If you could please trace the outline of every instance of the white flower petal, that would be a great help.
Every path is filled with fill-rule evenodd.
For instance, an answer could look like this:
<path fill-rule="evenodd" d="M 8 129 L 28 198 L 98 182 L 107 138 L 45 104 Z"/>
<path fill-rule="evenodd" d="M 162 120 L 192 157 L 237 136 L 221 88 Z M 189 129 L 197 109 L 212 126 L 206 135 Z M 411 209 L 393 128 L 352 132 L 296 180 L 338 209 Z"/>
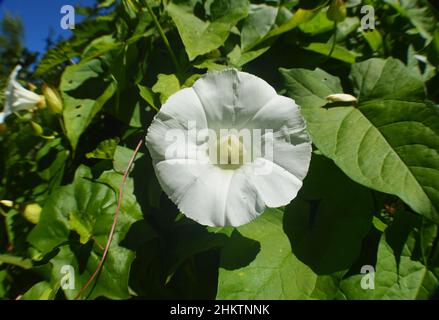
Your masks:
<path fill-rule="evenodd" d="M 268 207 L 278 207 L 286 205 L 293 199 L 295 198 L 299 190 L 302 186 L 302 181 L 294 175 L 275 163 L 263 158 L 258 158 L 251 164 L 252 170 L 247 170 L 247 175 L 252 182 L 259 194 L 261 198 Z"/>
<path fill-rule="evenodd" d="M 273 131 L 278 131 L 284 128 L 288 128 L 291 134 L 296 132 L 303 131 L 306 127 L 305 121 L 300 112 L 299 108 L 293 99 L 278 95 L 269 101 L 247 122 L 246 127 L 250 128 L 269 129 L 273 129 Z"/>
<path fill-rule="evenodd" d="M 239 128 L 258 112 L 258 110 L 272 99 L 277 96 L 276 91 L 266 82 L 262 79 L 250 74 L 232 69 L 208 74 L 195 82 L 194 89 L 198 96 L 204 108 L 209 127 L 214 129 Z"/>
<path fill-rule="evenodd" d="M 214 73 L 210 73 L 195 82 L 193 88 L 200 100 L 205 112 L 209 128 L 216 130 L 223 128 L 228 128 L 233 126 L 234 118 L 234 107 L 237 101 L 236 91 L 237 73 L 232 70 L 225 70 L 225 71 Z"/>
<path fill-rule="evenodd" d="M 246 123 L 260 111 L 262 107 L 278 96 L 275 90 L 267 82 L 262 79 L 248 73 L 242 72 L 238 73 L 239 82 L 237 88 L 238 103 L 235 109 L 236 114 L 235 125 L 238 128 L 242 128 L 244 123 Z"/>
<path fill-rule="evenodd" d="M 8 114 L 5 112 L 0 112 L 0 124 L 4 123 L 6 118 L 9 114 Z"/>
<path fill-rule="evenodd" d="M 17 111 L 30 109 L 35 108 L 37 104 L 41 101 L 42 97 L 35 93 L 31 91 L 24 88 L 16 79 L 20 70 L 21 70 L 21 66 L 17 65 L 12 72 L 9 78 L 5 93 L 5 104 L 4 109 L 5 117 L 12 113 Z"/>
<path fill-rule="evenodd" d="M 159 181 L 164 191 L 174 203 L 178 204 L 180 200 L 184 195 L 191 184 L 193 184 L 196 179 L 207 170 L 212 169 L 212 165 L 208 163 L 203 163 L 193 159 L 182 160 L 180 159 L 172 159 L 170 160 L 165 160 L 155 163 L 154 167 Z"/>
<path fill-rule="evenodd" d="M 166 103 L 162 106 L 160 111 L 155 117 L 148 131 L 146 142 L 151 154 L 151 156 L 154 160 L 177 159 L 196 159 L 197 153 L 201 148 L 198 144 L 196 138 L 189 129 L 202 129 L 207 127 L 207 123 L 203 108 L 197 96 L 192 88 L 186 88 L 169 97 Z M 193 128 L 188 128 L 193 124 Z"/>
<path fill-rule="evenodd" d="M 205 113 L 202 105 L 198 97 L 193 88 L 184 88 L 176 93 L 169 97 L 165 104 L 160 108 L 160 113 L 164 113 L 169 116 L 175 119 L 180 121 L 182 126 L 184 127 L 191 121 L 195 122 L 198 129 L 207 128 L 207 122 Z"/>
<path fill-rule="evenodd" d="M 175 159 L 200 159 L 208 157 L 207 155 L 203 156 L 205 153 L 202 145 L 198 145 L 196 137 L 183 126 L 180 121 L 170 117 L 163 113 L 158 113 L 148 130 L 148 133 L 146 139 L 146 144 L 149 150 L 152 159 L 156 161 Z"/>
<path fill-rule="evenodd" d="M 29 109 L 33 108 L 42 100 L 41 96 L 31 91 L 26 89 L 20 84 L 14 80 L 13 83 L 13 88 L 12 93 L 13 97 L 12 110 L 17 111 Z"/>
<path fill-rule="evenodd" d="M 201 163 L 194 160 L 181 161 L 177 160 L 168 160 L 157 163 L 155 167 L 162 188 L 185 215 L 204 225 L 215 226 L 238 226 L 247 223 L 257 217 L 265 208 L 264 204 L 243 170 L 224 170 L 210 164 Z"/>

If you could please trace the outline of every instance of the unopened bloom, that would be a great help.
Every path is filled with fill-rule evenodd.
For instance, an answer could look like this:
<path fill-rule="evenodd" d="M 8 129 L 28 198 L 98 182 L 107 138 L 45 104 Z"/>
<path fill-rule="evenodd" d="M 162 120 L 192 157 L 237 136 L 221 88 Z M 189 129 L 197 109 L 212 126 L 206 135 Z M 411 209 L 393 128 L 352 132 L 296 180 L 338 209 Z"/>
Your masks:
<path fill-rule="evenodd" d="M 288 204 L 297 194 L 308 171 L 312 148 L 304 120 L 294 100 L 280 95 L 265 81 L 253 75 L 232 69 L 220 72 L 210 73 L 195 82 L 193 87 L 183 89 L 169 97 L 156 116 L 148 130 L 146 141 L 157 177 L 164 191 L 186 216 L 202 224 L 212 226 L 238 226 L 249 222 L 257 217 L 268 207 L 278 207 Z"/>
<path fill-rule="evenodd" d="M 357 98 L 349 94 L 341 93 L 337 94 L 332 94 L 326 97 L 326 99 L 330 102 L 340 102 L 357 103 Z"/>
<path fill-rule="evenodd" d="M 61 114 L 63 110 L 63 103 L 60 95 L 58 91 L 53 87 L 47 84 L 43 84 L 42 89 L 45 99 L 46 99 L 47 105 L 52 112 L 56 114 Z"/>
<path fill-rule="evenodd" d="M 42 209 L 40 205 L 36 203 L 32 203 L 27 205 L 26 206 L 23 213 L 24 217 L 30 222 L 37 225 L 40 220 L 41 213 Z"/>
<path fill-rule="evenodd" d="M 347 15 L 347 11 L 346 6 L 343 0 L 332 0 L 331 4 L 328 9 L 327 14 L 327 18 L 332 21 L 339 22 L 341 22 L 345 19 Z"/>
<path fill-rule="evenodd" d="M 45 100 L 44 97 L 24 88 L 17 80 L 18 73 L 21 69 L 21 65 L 17 65 L 14 69 L 9 78 L 5 93 L 5 103 L 3 112 L 0 113 L 0 123 L 3 123 L 8 116 L 14 112 L 22 110 L 28 110 L 45 104 Z"/>

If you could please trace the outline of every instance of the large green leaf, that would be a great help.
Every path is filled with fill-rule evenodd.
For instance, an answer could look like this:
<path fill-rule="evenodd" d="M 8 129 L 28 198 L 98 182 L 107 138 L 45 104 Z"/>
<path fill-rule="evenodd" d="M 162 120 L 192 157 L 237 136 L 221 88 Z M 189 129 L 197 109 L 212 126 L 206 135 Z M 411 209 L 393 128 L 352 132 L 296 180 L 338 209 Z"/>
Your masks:
<path fill-rule="evenodd" d="M 415 211 L 439 223 L 439 116 L 431 104 L 425 100 L 424 83 L 398 60 L 391 58 L 387 60 L 371 59 L 353 66 L 351 74 L 355 93 L 359 101 L 357 106 L 333 106 L 321 108 L 327 104 L 325 97 L 330 94 L 343 92 L 339 79 L 319 69 L 313 71 L 301 69 L 281 70 L 289 96 L 295 99 L 301 107 L 308 124 L 313 141 L 323 154 L 334 160 L 337 165 L 352 179 L 368 187 L 387 193 L 397 195 Z"/>
<path fill-rule="evenodd" d="M 296 199 L 286 208 L 284 220 L 285 230 L 290 239 L 294 254 L 318 274 L 328 274 L 339 271 L 348 270 L 360 254 L 363 239 L 372 226 L 372 218 L 375 208 L 374 198 L 370 190 L 357 184 L 344 175 L 330 160 L 314 154 L 308 175 L 304 181 L 304 185 Z"/>
<path fill-rule="evenodd" d="M 167 10 L 176 25 L 190 60 L 194 60 L 197 56 L 205 54 L 221 46 L 227 38 L 232 28 L 240 20 L 247 16 L 249 7 L 248 0 L 214 0 L 211 5 L 212 21 L 203 21 L 194 14 L 193 7 L 184 2 L 176 3 L 171 3 L 167 6 Z"/>
<path fill-rule="evenodd" d="M 258 5 L 251 5 L 248 17 L 244 20 L 242 29 L 241 34 L 241 47 L 244 51 L 254 43 L 262 39 L 271 29 L 274 26 L 278 12 L 278 7 L 269 6 L 264 4 L 260 4 Z"/>
<path fill-rule="evenodd" d="M 43 209 L 40 222 L 32 231 L 28 238 L 30 243 L 44 254 L 52 252 L 55 248 L 59 248 L 57 255 L 51 259 L 53 279 L 60 279 L 63 275 L 60 270 L 65 264 L 73 267 L 75 271 L 75 289 L 64 289 L 66 296 L 72 300 L 91 276 L 98 264 L 103 252 L 113 220 L 116 208 L 117 194 L 115 190 L 120 184 L 122 180 L 122 175 L 112 172 L 107 172 L 102 175 L 98 182 L 92 182 L 90 170 L 86 167 L 80 167 L 72 184 L 62 187 L 49 198 Z M 133 252 L 118 245 L 124 238 L 132 224 L 141 218 L 141 211 L 132 192 L 134 183 L 129 179 L 126 185 L 119 219 L 108 254 L 95 286 L 90 294 L 90 298 L 102 296 L 115 299 L 128 298 L 128 277 L 131 263 L 134 258 Z"/>
<path fill-rule="evenodd" d="M 419 252 L 421 247 L 426 245 L 419 240 L 425 237 L 420 236 L 420 230 L 414 228 L 415 223 L 408 213 L 401 212 L 403 215 L 397 216 L 393 225 L 383 235 L 379 244 L 374 276 L 374 289 L 366 289 L 362 287 L 361 282 L 364 277 L 369 277 L 371 274 L 357 274 L 349 277 L 343 280 L 340 285 L 340 291 L 338 297 L 344 299 L 426 299 L 430 298 L 436 289 L 439 283 L 437 265 L 431 265 L 431 261 L 423 261 L 423 256 Z M 438 232 L 436 228 L 433 236 Z"/>
<path fill-rule="evenodd" d="M 115 81 L 105 82 L 97 77 L 104 75 L 101 62 L 97 58 L 87 62 L 67 67 L 62 76 L 61 81 L 60 88 L 64 102 L 63 117 L 67 135 L 74 150 L 79 141 L 81 135 L 91 122 L 93 118 L 101 109 L 108 100 L 113 96 L 117 89 L 117 85 Z"/>
<path fill-rule="evenodd" d="M 276 209 L 268 209 L 265 213 L 252 223 L 239 227 L 232 233 L 231 238 L 222 250 L 221 255 L 217 299 L 300 299 L 311 298 L 330 299 L 334 297 L 337 289 L 338 278 L 334 276 L 319 276 L 292 254 L 290 242 L 284 232 L 282 224 L 283 212 Z"/>

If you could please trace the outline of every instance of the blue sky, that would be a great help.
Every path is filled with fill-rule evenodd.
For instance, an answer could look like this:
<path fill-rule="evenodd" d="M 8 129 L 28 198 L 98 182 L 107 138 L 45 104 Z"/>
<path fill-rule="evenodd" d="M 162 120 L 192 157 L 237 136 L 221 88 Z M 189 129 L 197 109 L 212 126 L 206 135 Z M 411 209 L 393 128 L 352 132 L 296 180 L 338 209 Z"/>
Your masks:
<path fill-rule="evenodd" d="M 20 15 L 24 23 L 25 33 L 25 46 L 32 51 L 44 52 L 47 38 L 49 34 L 49 30 L 52 28 L 56 40 L 60 36 L 67 38 L 71 34 L 69 30 L 63 30 L 60 26 L 60 21 L 63 15 L 60 12 L 61 7 L 67 4 L 75 6 L 76 4 L 87 5 L 91 5 L 95 3 L 95 0 L 0 0 L 0 20 L 4 16 L 5 12 L 9 12 L 15 15 Z M 76 22 L 80 21 L 80 16 L 76 15 Z"/>

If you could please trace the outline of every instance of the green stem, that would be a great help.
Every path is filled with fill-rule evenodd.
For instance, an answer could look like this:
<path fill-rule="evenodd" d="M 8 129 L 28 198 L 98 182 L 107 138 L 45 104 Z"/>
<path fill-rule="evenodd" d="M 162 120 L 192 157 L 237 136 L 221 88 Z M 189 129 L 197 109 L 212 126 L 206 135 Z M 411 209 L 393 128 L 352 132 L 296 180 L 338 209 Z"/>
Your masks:
<path fill-rule="evenodd" d="M 8 217 L 7 213 L 1 208 L 0 209 L 0 214 L 4 216 L 6 219 Z"/>
<path fill-rule="evenodd" d="M 331 57 L 335 49 L 335 48 L 337 41 L 337 23 L 338 22 L 334 21 L 333 32 L 333 36 L 332 43 L 330 51 L 323 61 L 319 64 L 323 64 L 327 62 Z"/>
<path fill-rule="evenodd" d="M 0 265 L 4 263 L 14 265 L 20 267 L 24 269 L 28 269 L 32 268 L 32 264 L 31 260 L 27 259 L 23 259 L 23 258 L 6 254 L 0 254 Z"/>
<path fill-rule="evenodd" d="M 181 68 L 173 51 L 170 45 L 169 41 L 158 20 L 147 0 L 144 0 L 145 5 L 154 22 L 155 26 L 159 33 L 170 55 L 177 72 L 180 76 L 181 72 Z"/>
<path fill-rule="evenodd" d="M 58 118 L 59 123 L 62 131 L 65 137 L 67 138 L 67 134 L 64 122 L 64 119 L 62 115 L 61 114 Z"/>

